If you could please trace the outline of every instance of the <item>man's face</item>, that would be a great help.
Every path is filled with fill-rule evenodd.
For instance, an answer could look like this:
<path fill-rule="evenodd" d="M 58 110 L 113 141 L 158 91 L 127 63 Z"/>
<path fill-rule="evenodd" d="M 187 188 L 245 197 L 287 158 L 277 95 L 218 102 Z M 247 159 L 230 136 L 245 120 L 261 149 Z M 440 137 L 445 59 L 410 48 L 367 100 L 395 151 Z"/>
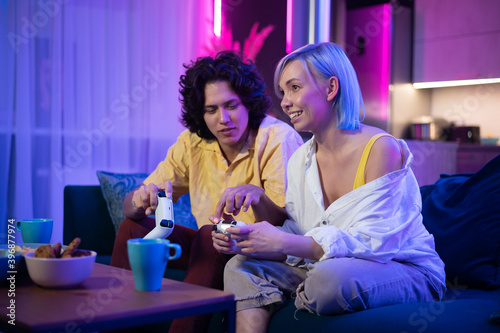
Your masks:
<path fill-rule="evenodd" d="M 245 143 L 249 132 L 248 123 L 249 117 L 247 108 L 244 106 L 239 97 L 232 89 L 230 85 L 227 81 L 219 81 L 206 84 L 205 91 L 204 119 L 208 128 L 218 141 L 221 149 L 230 163 L 235 158 Z"/>

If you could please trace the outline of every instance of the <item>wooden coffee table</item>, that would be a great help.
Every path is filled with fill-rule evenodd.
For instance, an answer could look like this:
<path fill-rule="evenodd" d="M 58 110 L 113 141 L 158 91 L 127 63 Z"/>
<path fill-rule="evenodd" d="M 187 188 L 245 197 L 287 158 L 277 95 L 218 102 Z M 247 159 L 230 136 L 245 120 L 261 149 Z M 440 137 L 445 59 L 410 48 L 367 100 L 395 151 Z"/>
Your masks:
<path fill-rule="evenodd" d="M 45 289 L 37 286 L 31 281 L 27 273 L 17 273 L 15 283 L 15 296 L 8 294 L 12 286 L 1 286 L 0 291 L 0 308 L 3 309 L 0 318 L 0 331 L 61 332 L 77 332 L 111 330 L 165 321 L 181 317 L 224 311 L 228 314 L 228 331 L 235 332 L 235 306 L 234 295 L 221 291 L 167 279 L 163 279 L 161 291 L 153 292 L 136 291 L 131 271 L 96 263 L 91 277 L 78 287 L 66 290 Z M 8 323 L 12 319 L 7 316 L 11 300 L 15 300 L 15 326 Z"/>

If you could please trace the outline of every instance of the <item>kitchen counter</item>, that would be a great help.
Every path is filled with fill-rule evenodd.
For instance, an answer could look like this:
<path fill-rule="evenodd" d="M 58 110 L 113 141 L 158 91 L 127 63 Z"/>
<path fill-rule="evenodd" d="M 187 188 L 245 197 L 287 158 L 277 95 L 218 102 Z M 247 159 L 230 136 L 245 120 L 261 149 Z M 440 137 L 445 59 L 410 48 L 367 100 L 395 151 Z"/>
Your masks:
<path fill-rule="evenodd" d="M 405 140 L 414 156 L 414 161 L 411 167 L 415 175 L 420 186 L 432 184 L 439 179 L 441 174 L 468 173 L 476 172 L 492 159 L 500 154 L 500 146 L 487 145 L 464 143 L 436 141 Z"/>
<path fill-rule="evenodd" d="M 457 155 L 456 155 L 459 144 L 455 142 L 429 141 L 410 140 L 405 140 L 407 143 L 410 150 L 414 156 L 414 160 L 411 167 L 417 179 L 419 186 L 434 184 L 440 177 L 442 173 L 451 174 L 456 173 Z"/>
<path fill-rule="evenodd" d="M 488 162 L 500 154 L 500 146 L 494 145 L 468 144 L 466 143 L 459 143 L 457 151 L 457 160 L 456 173 L 462 173 L 475 172 L 477 171 Z"/>

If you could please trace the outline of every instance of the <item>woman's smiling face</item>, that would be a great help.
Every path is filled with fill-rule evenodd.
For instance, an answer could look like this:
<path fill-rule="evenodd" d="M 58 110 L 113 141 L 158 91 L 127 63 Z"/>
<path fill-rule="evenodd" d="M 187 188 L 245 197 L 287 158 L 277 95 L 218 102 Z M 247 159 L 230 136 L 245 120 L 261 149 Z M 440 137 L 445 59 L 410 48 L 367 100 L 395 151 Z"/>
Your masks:
<path fill-rule="evenodd" d="M 249 130 L 248 124 L 249 118 L 248 110 L 241 101 L 239 97 L 232 89 L 230 85 L 227 81 L 218 81 L 205 84 L 205 93 L 204 119 L 207 126 L 210 131 L 217 139 L 222 150 L 229 162 L 235 158 L 246 142 Z"/>
<path fill-rule="evenodd" d="M 314 132 L 326 126 L 331 126 L 331 121 L 335 121 L 335 117 L 334 112 L 331 107 L 332 105 L 329 99 L 329 92 L 328 79 L 319 79 L 309 74 L 300 60 L 293 60 L 285 66 L 280 76 L 278 84 L 282 94 L 281 106 L 283 110 L 290 118 L 292 123 L 297 131 L 309 131 Z"/>

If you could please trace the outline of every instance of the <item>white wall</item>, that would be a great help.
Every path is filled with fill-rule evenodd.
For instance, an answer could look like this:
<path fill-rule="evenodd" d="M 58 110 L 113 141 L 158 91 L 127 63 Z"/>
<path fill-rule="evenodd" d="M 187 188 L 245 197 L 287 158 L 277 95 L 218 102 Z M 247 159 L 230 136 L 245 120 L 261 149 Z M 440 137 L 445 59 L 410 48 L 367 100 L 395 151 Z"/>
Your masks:
<path fill-rule="evenodd" d="M 456 126 L 480 126 L 481 136 L 484 137 L 489 133 L 496 137 L 500 137 L 500 84 L 488 84 L 482 85 L 432 89 L 431 96 L 431 115 L 455 122 Z"/>
<path fill-rule="evenodd" d="M 397 137 L 402 137 L 412 120 L 421 115 L 430 115 L 443 118 L 453 123 L 457 126 L 480 126 L 481 136 L 485 137 L 489 134 L 495 137 L 500 137 L 500 84 L 492 84 L 445 88 L 423 89 L 416 90 L 409 84 L 391 86 L 391 108 L 390 115 L 391 123 L 390 132 Z"/>
<path fill-rule="evenodd" d="M 412 85 L 408 83 L 409 84 L 398 84 L 392 85 L 390 89 L 391 97 L 390 120 L 390 126 L 389 130 L 391 134 L 398 138 L 407 138 L 410 124 L 416 117 L 423 115 L 430 115 L 431 109 L 430 101 L 431 91 L 427 89 L 414 89 Z"/>

